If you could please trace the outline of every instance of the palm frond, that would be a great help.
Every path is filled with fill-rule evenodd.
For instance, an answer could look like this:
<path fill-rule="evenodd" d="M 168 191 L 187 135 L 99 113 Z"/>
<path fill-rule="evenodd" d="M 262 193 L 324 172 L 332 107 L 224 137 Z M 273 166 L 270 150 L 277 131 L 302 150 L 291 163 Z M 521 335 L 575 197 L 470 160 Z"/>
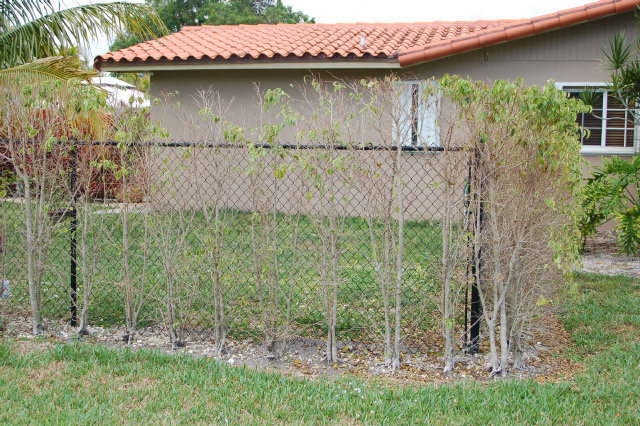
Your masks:
<path fill-rule="evenodd" d="M 579 97 L 582 102 L 586 105 L 593 107 L 599 101 L 601 101 L 602 96 L 601 92 L 599 92 L 588 86 L 585 86 L 583 90 L 580 93 Z"/>
<path fill-rule="evenodd" d="M 110 36 L 126 31 L 146 39 L 153 38 L 166 33 L 167 29 L 153 9 L 146 5 L 121 2 L 113 2 L 79 6 L 47 14 L 24 23 L 20 22 L 0 34 L 0 67 L 7 68 L 33 61 L 33 59 L 58 55 L 61 48 L 71 45 L 86 45 L 103 34 Z M 28 5 L 35 0 L 23 0 L 25 10 L 29 9 Z M 26 10 L 23 15 L 28 17 Z"/>
<path fill-rule="evenodd" d="M 609 40 L 609 45 L 607 49 L 601 49 L 605 57 L 603 64 L 608 69 L 612 71 L 617 71 L 624 67 L 631 55 L 631 46 L 625 43 L 624 32 L 615 35 L 613 38 Z"/>
<path fill-rule="evenodd" d="M 54 11 L 51 0 L 0 0 L 0 32 L 5 32 L 10 28 L 18 26 Z"/>
<path fill-rule="evenodd" d="M 79 68 L 75 57 L 51 57 L 36 60 L 32 62 L 14 67 L 0 70 L 0 84 L 5 85 L 14 84 L 17 82 L 40 83 L 45 81 L 58 80 L 67 81 L 73 79 L 86 80 L 98 74 L 94 71 L 87 71 Z"/>

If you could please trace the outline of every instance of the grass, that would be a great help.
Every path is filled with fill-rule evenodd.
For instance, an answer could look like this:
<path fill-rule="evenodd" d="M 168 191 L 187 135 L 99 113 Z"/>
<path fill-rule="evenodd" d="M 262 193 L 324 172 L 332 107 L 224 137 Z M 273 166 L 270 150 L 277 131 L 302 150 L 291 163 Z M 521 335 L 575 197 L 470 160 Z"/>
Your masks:
<path fill-rule="evenodd" d="M 491 383 L 462 382 L 452 385 L 397 388 L 347 377 L 318 379 L 311 381 L 240 368 L 233 368 L 213 360 L 164 355 L 149 351 L 112 350 L 88 344 L 58 344 L 46 350 L 26 351 L 23 347 L 29 342 L 6 339 L 0 343 L 0 422 L 23 423 L 157 423 L 220 423 L 224 422 L 245 423 L 383 423 L 388 424 L 441 423 L 541 423 L 638 424 L 640 417 L 640 280 L 592 275 L 578 275 L 578 289 L 563 299 L 562 320 L 575 339 L 575 350 L 570 355 L 583 359 L 587 368 L 573 380 L 551 383 L 497 379 Z"/>
<path fill-rule="evenodd" d="M 319 269 L 322 244 L 316 227 L 308 216 L 301 216 L 298 223 L 299 233 L 297 246 L 292 245 L 296 216 L 279 214 L 277 252 L 282 312 L 286 311 L 285 295 L 292 293 L 291 315 L 302 335 L 320 336 L 325 333 L 323 290 Z M 370 318 L 382 312 L 382 298 L 371 257 L 371 247 L 368 226 L 363 218 L 346 218 L 341 244 L 338 331 L 340 338 L 377 336 L 369 324 L 381 324 L 381 318 Z M 261 336 L 258 286 L 255 279 L 251 234 L 251 213 L 230 210 L 225 213 L 230 217 L 224 251 L 226 270 L 222 277 L 227 283 L 230 312 L 226 314 L 235 321 L 231 324 L 231 337 Z M 431 324 L 423 320 L 425 311 L 432 311 L 437 305 L 436 276 L 441 254 L 441 232 L 438 224 L 430 221 L 408 221 L 405 226 L 405 274 L 403 299 L 404 317 L 412 330 L 418 327 L 429 328 Z M 92 324 L 108 326 L 125 323 L 123 301 L 117 286 L 122 280 L 122 223 L 118 213 L 91 215 L 92 222 L 87 245 L 97 253 L 97 263 L 89 314 Z M 214 263 L 203 255 L 207 236 L 212 234 L 202 212 L 196 212 L 189 235 L 188 270 L 177 273 L 179 280 L 198 275 L 201 280 L 198 289 L 199 295 L 188 315 L 188 322 L 199 330 L 205 329 L 212 324 L 213 301 L 211 279 L 202 266 Z M 44 316 L 54 318 L 69 318 L 69 221 L 59 224 L 49 250 L 48 263 L 43 279 L 43 298 Z M 158 310 L 162 308 L 165 278 L 158 238 L 149 237 L 148 268 L 142 272 L 142 214 L 133 212 L 130 216 L 131 240 L 131 271 L 134 281 L 147 280 L 148 302 L 142 316 L 142 326 L 158 319 Z M 24 250 L 21 229 L 22 205 L 5 201 L 0 206 L 7 245 L 3 276 L 12 283 L 12 306 L 28 308 L 29 301 Z M 80 301 L 82 297 L 82 257 L 78 264 Z M 166 216 L 151 220 L 177 221 L 170 211 Z M 96 210 L 114 210 L 110 207 L 97 205 Z M 151 223 L 152 232 L 157 230 L 157 223 Z M 298 259 L 293 263 L 295 249 Z"/>

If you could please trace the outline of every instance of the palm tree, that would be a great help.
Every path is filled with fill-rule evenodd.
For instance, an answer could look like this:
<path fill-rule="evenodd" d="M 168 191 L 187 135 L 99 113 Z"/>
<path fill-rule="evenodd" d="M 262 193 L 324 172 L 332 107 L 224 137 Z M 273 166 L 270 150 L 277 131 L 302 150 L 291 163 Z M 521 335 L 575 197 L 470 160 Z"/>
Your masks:
<path fill-rule="evenodd" d="M 2 99 L 14 103 L 3 106 L 3 126 L 14 130 L 32 117 L 49 117 L 47 122 L 42 118 L 40 126 L 51 132 L 61 120 L 72 121 L 66 110 L 74 111 L 73 102 L 66 103 L 74 94 L 73 88 L 75 84 L 59 84 L 60 80 L 86 79 L 96 73 L 82 68 L 77 57 L 71 54 L 76 47 L 86 45 L 102 34 L 111 35 L 123 32 L 137 34 L 146 39 L 165 33 L 167 29 L 155 12 L 149 6 L 122 2 L 85 5 L 56 11 L 51 0 L 0 0 L 0 85 L 2 89 L 34 83 L 43 83 L 41 93 L 49 94 L 48 89 L 53 90 L 57 96 L 49 103 L 36 102 L 35 108 L 29 102 L 15 101 L 23 92 L 19 90 Z M 32 312 L 33 334 L 40 334 L 43 329 L 41 313 L 42 293 L 42 274 L 47 243 L 42 238 L 50 227 L 49 202 L 42 202 L 44 191 L 31 193 L 30 189 L 36 181 L 40 191 L 45 187 L 44 182 L 55 188 L 54 180 L 48 183 L 50 164 L 46 145 L 33 144 L 30 137 L 26 144 L 20 145 L 23 141 L 12 141 L 6 144 L 5 154 L 0 153 L 4 160 L 8 160 L 25 188 L 24 202 L 29 290 Z M 38 177 L 29 164 L 25 155 L 40 155 L 35 162 L 45 174 Z M 102 113 L 87 107 L 86 116 Z M 45 111 L 45 105 L 53 105 L 53 111 Z M 97 121 L 106 125 L 107 121 L 98 119 Z M 26 132 L 30 134 L 34 128 L 27 128 Z M 43 207 L 38 211 L 36 205 Z"/>
<path fill-rule="evenodd" d="M 125 32 L 138 35 L 143 39 L 150 39 L 167 33 L 166 27 L 152 8 L 146 5 L 119 2 L 83 5 L 56 11 L 50 0 L 0 0 L 0 79 L 5 80 L 14 78 L 16 74 L 38 79 L 60 79 L 67 80 L 73 78 L 85 79 L 93 75 L 92 71 L 82 70 L 78 65 L 77 58 L 65 54 L 71 47 L 85 45 L 96 39 L 102 34 L 109 36 Z"/>

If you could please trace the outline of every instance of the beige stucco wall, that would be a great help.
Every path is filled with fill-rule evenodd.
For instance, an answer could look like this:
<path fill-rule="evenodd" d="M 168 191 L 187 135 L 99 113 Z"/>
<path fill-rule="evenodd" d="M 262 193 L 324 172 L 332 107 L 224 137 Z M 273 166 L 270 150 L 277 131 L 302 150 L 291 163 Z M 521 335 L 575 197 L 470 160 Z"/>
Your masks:
<path fill-rule="evenodd" d="M 158 208 L 188 209 L 210 207 L 216 205 L 242 211 L 269 211 L 273 208 L 280 212 L 319 215 L 334 212 L 341 216 L 362 216 L 376 218 L 389 214 L 396 218 L 399 208 L 393 181 L 393 163 L 399 161 L 396 177 L 403 181 L 403 211 L 405 220 L 440 220 L 445 213 L 445 181 L 451 185 L 450 204 L 453 218 L 459 216 L 463 210 L 465 181 L 468 176 L 470 153 L 463 151 L 440 153 L 402 153 L 398 159 L 396 151 L 336 151 L 333 157 L 342 156 L 350 167 L 335 171 L 331 176 L 322 172 L 318 175 L 324 184 L 320 188 L 313 185 L 315 173 L 303 172 L 298 161 L 290 157 L 304 158 L 304 162 L 323 170 L 327 169 L 326 157 L 311 150 L 288 151 L 292 156 L 277 160 L 290 165 L 280 177 L 274 173 L 274 156 L 268 155 L 251 168 L 255 173 L 253 183 L 246 171 L 250 169 L 249 156 L 244 148 L 228 148 L 216 149 L 205 147 L 192 149 L 168 147 L 153 149 L 149 166 L 149 176 L 153 186 L 150 199 Z M 391 206 L 385 203 L 393 198 Z"/>
<path fill-rule="evenodd" d="M 614 34 L 623 31 L 630 37 L 637 33 L 637 25 L 632 12 L 535 36 L 426 63 L 400 70 L 392 71 L 409 79 L 415 78 L 424 79 L 441 76 L 448 73 L 487 81 L 522 78 L 526 84 L 541 85 L 550 79 L 559 82 L 600 82 L 608 80 L 608 72 L 600 63 L 603 55 L 601 50 Z M 247 127 L 256 126 L 259 109 L 255 100 L 254 82 L 264 89 L 282 88 L 294 98 L 302 97 L 295 86 L 310 72 L 302 70 L 201 70 L 197 71 L 155 71 L 151 78 L 151 98 L 162 98 L 165 93 L 179 91 L 173 99 L 179 101 L 184 109 L 196 114 L 193 97 L 200 90 L 212 87 L 228 100 L 233 100 L 229 114 L 233 120 Z M 161 119 L 164 126 L 179 140 L 182 126 L 181 118 L 172 112 L 166 113 L 157 108 L 151 108 L 154 119 Z M 333 70 L 330 75 L 346 79 L 357 79 L 370 76 L 382 76 L 389 72 L 384 70 Z"/>
<path fill-rule="evenodd" d="M 419 79 L 438 78 L 445 74 L 456 74 L 486 81 L 522 78 L 526 84 L 543 85 L 551 78 L 556 82 L 602 82 L 608 80 L 608 71 L 601 65 L 602 49 L 614 34 L 623 31 L 631 37 L 637 33 L 637 25 L 632 12 L 544 34 L 419 65 L 395 72 L 407 79 Z M 295 99 L 300 99 L 302 95 L 297 87 L 310 72 L 303 70 L 202 70 L 198 71 L 155 71 L 151 78 L 151 98 L 161 98 L 167 93 L 178 91 L 171 99 L 180 102 L 182 111 L 189 115 L 197 115 L 198 108 L 194 99 L 198 91 L 212 87 L 226 100 L 231 102 L 226 118 L 246 128 L 258 126 L 260 111 L 256 98 L 254 83 L 259 85 L 262 90 L 277 88 L 282 88 Z M 170 131 L 173 139 L 182 140 L 188 137 L 184 130 L 184 117 L 172 110 L 163 110 L 158 107 L 152 107 L 152 117 Z M 436 217 L 429 211 L 440 211 L 442 195 L 430 188 L 431 194 L 415 203 L 424 207 L 413 212 L 410 216 L 417 218 Z M 335 70 L 324 76 L 348 79 L 382 76 L 390 72 L 383 70 Z M 244 201 L 237 200 L 239 208 L 249 207 L 247 183 L 240 174 L 234 177 L 233 192 L 244 196 Z M 407 191 L 409 198 L 428 187 L 429 183 L 418 179 Z M 600 156 L 588 155 L 583 169 L 587 175 L 590 165 L 600 164 Z M 291 197 L 278 197 L 286 201 L 278 208 L 289 212 L 293 209 Z M 421 160 L 417 156 L 412 159 L 408 158 L 406 164 L 416 168 Z M 363 202 L 361 196 L 351 194 L 350 198 L 360 206 Z M 346 215 L 359 214 L 347 208 Z"/>

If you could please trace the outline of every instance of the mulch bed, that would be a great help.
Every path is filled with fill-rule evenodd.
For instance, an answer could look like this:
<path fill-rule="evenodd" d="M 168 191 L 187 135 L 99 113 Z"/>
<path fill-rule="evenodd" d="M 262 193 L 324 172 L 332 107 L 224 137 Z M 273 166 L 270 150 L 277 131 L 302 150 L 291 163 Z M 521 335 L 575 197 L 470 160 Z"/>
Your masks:
<path fill-rule="evenodd" d="M 310 378 L 325 376 L 339 376 L 355 377 L 398 385 L 454 383 L 465 380 L 487 382 L 495 379 L 490 377 L 487 339 L 477 355 L 469 355 L 460 350 L 457 356 L 455 371 L 443 374 L 442 345 L 430 345 L 427 353 L 412 353 L 407 350 L 402 357 L 402 367 L 394 372 L 384 364 L 382 349 L 379 345 L 369 345 L 352 342 L 342 342 L 338 345 L 340 362 L 329 366 L 324 359 L 324 342 L 319 340 L 295 338 L 281 343 L 278 356 L 274 359 L 268 359 L 261 344 L 251 339 L 227 342 L 225 353 L 217 359 L 230 365 L 242 366 L 263 371 L 274 371 L 297 377 Z M 554 313 L 550 313 L 539 320 L 533 333 L 527 338 L 528 344 L 525 350 L 526 365 L 522 369 L 510 371 L 509 377 L 520 379 L 532 378 L 540 382 L 553 382 L 571 380 L 575 374 L 583 369 L 582 365 L 568 358 L 565 353 L 573 347 L 573 341 Z M 172 352 L 167 333 L 160 327 L 147 327 L 140 330 L 131 348 L 135 350 L 142 348 L 158 350 L 170 354 L 187 354 L 197 357 L 215 358 L 214 342 L 200 339 L 188 340 L 185 347 Z M 48 321 L 45 340 L 33 339 L 30 333 L 30 322 L 27 314 L 11 316 L 5 335 L 24 341 L 40 342 L 32 347 L 78 340 L 76 330 L 66 323 L 59 321 Z M 90 343 L 107 345 L 112 348 L 127 348 L 122 338 L 126 330 L 122 327 L 106 328 L 96 327 L 90 329 L 91 336 L 84 336 L 82 340 Z"/>

